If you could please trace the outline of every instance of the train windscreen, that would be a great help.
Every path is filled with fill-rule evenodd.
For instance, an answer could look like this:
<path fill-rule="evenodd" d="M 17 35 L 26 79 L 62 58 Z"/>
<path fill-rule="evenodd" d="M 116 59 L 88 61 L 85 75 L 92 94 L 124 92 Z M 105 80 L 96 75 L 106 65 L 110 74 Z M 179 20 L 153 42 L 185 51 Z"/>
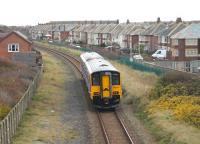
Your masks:
<path fill-rule="evenodd" d="M 92 76 L 92 85 L 95 86 L 99 86 L 100 84 L 100 74 L 98 73 L 94 73 Z"/>
<path fill-rule="evenodd" d="M 119 73 L 114 72 L 113 74 L 112 72 L 112 85 L 120 85 L 120 77 Z"/>

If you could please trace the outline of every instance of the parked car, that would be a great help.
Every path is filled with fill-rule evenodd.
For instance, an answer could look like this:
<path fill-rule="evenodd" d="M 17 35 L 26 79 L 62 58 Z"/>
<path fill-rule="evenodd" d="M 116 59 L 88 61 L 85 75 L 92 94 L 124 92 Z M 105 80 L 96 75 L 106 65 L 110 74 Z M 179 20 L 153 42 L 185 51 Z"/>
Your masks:
<path fill-rule="evenodd" d="M 160 59 L 166 59 L 167 54 L 167 50 L 165 49 L 160 49 L 158 50 L 153 54 L 152 55 L 153 58 Z"/>

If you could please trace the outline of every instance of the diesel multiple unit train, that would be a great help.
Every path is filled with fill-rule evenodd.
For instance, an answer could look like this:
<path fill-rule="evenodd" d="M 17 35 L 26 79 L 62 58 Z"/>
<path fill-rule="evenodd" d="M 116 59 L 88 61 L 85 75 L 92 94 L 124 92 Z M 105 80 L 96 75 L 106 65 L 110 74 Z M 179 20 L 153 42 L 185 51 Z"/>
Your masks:
<path fill-rule="evenodd" d="M 81 63 L 82 73 L 86 83 L 90 97 L 91 100 L 93 104 L 96 108 L 114 108 L 119 105 L 120 99 L 122 95 L 122 89 L 121 85 L 120 72 L 113 66 L 100 55 L 98 53 L 94 52 L 85 52 L 80 55 L 81 59 Z"/>

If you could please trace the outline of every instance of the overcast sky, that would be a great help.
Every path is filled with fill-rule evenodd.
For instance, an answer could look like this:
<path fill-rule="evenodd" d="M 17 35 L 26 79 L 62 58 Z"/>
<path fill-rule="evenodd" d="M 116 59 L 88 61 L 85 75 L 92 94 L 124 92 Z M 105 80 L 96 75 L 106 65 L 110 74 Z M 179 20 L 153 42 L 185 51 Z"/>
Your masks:
<path fill-rule="evenodd" d="M 180 17 L 184 20 L 200 20 L 200 0 L 2 0 L 0 4 L 0 24 L 9 25 L 37 25 L 39 21 L 39 23 L 45 23 L 51 21 L 59 21 L 82 20 L 114 20 L 118 19 L 122 22 L 125 22 L 128 18 L 131 22 L 140 21 L 155 21 L 159 17 L 164 21 L 174 20 L 178 17 Z"/>

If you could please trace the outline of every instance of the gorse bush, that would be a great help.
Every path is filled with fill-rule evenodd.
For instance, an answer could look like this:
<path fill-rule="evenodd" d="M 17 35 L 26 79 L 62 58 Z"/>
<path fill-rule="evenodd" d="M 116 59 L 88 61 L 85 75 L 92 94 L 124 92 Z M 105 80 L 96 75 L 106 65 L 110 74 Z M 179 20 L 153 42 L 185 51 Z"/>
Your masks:
<path fill-rule="evenodd" d="M 191 95 L 196 96 L 200 96 L 200 81 L 198 78 L 191 75 L 185 73 L 175 72 L 171 72 L 164 75 L 160 78 L 155 86 L 151 91 L 149 96 L 150 96 L 151 99 L 156 99 L 161 97 L 162 96 L 166 96 L 170 97 L 182 95 L 187 96 Z"/>
<path fill-rule="evenodd" d="M 171 110 L 172 114 L 172 116 L 178 120 L 182 120 L 186 122 L 194 125 L 199 128 L 200 128 L 200 97 L 192 96 L 176 96 L 171 98 L 162 96 L 164 97 L 159 98 L 161 99 L 159 99 L 155 101 L 150 105 L 149 110 L 148 108 L 149 113 L 152 113 L 159 109 L 162 110 Z"/>
<path fill-rule="evenodd" d="M 178 120 L 181 120 L 194 125 L 199 128 L 200 128 L 200 82 L 199 78 L 192 75 L 187 74 L 178 72 L 171 72 L 164 75 L 160 78 L 155 86 L 151 91 L 149 96 L 150 98 L 155 100 L 151 105 L 150 103 L 150 107 L 148 110 L 149 114 L 150 113 L 160 110 L 170 110 L 172 113 L 172 117 Z"/>

